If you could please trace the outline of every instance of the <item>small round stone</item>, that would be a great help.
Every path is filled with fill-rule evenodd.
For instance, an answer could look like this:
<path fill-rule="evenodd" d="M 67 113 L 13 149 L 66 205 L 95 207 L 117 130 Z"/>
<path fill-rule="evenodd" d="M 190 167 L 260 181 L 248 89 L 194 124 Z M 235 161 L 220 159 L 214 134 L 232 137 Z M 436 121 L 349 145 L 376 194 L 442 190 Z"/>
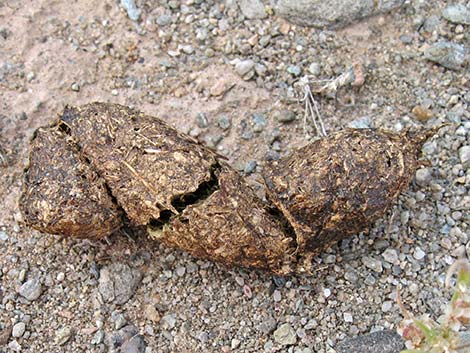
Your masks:
<path fill-rule="evenodd" d="M 422 169 L 418 169 L 416 172 L 415 177 L 416 182 L 418 185 L 423 187 L 428 185 L 432 178 L 431 168 L 423 168 Z"/>
<path fill-rule="evenodd" d="M 295 120 L 296 116 L 294 112 L 287 110 L 280 110 L 273 113 L 275 119 L 279 122 L 283 123 L 287 123 Z"/>
<path fill-rule="evenodd" d="M 26 326 L 24 322 L 17 322 L 13 327 L 12 332 L 12 336 L 16 338 L 22 337 L 25 331 L 26 327 Z"/>
<path fill-rule="evenodd" d="M 235 70 L 238 75 L 242 77 L 243 77 L 246 75 L 254 68 L 255 64 L 253 60 L 242 60 L 244 61 L 239 61 L 235 66 Z"/>
<path fill-rule="evenodd" d="M 74 82 L 71 86 L 72 91 L 73 91 L 77 92 L 80 91 L 80 85 L 78 83 Z"/>
<path fill-rule="evenodd" d="M 292 65 L 287 68 L 287 72 L 294 76 L 299 76 L 301 73 L 301 68 L 297 66 Z"/>
<path fill-rule="evenodd" d="M 460 161 L 462 164 L 466 163 L 470 161 L 470 145 L 468 145 L 461 147 L 459 150 L 459 155 Z"/>

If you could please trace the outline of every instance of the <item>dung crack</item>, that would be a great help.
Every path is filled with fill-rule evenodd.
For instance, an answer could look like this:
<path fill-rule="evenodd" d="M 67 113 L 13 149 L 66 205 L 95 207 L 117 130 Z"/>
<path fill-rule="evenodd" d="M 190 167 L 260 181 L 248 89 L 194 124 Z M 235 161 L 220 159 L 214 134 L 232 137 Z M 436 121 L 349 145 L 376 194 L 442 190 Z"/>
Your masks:
<path fill-rule="evenodd" d="M 206 181 L 202 182 L 194 192 L 187 193 L 174 197 L 171 202 L 171 206 L 178 211 L 178 214 L 182 213 L 187 207 L 200 203 L 207 199 L 215 192 L 219 189 L 219 182 L 218 175 L 221 170 L 221 165 L 216 161 L 210 168 L 210 178 Z M 175 215 L 169 210 L 162 210 L 158 219 L 152 219 L 149 224 L 154 229 L 161 229 L 164 225 L 168 224 Z"/>

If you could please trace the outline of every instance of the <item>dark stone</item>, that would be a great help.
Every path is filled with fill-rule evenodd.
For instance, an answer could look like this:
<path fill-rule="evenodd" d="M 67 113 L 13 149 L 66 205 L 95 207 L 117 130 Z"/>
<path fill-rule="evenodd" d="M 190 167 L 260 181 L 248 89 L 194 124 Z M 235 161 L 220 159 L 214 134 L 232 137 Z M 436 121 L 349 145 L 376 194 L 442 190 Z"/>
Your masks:
<path fill-rule="evenodd" d="M 385 331 L 380 331 L 350 339 L 347 339 L 338 344 L 336 348 L 337 353 L 398 353 L 405 348 L 404 340 L 396 333 L 394 331 L 384 330 Z"/>

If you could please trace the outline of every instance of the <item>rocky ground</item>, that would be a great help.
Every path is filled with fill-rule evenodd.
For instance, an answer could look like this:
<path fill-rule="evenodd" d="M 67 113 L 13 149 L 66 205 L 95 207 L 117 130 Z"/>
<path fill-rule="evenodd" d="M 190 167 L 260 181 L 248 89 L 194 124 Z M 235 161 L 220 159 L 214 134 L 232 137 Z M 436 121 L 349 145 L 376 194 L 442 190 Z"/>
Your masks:
<path fill-rule="evenodd" d="M 451 292 L 443 286 L 447 266 L 470 252 L 470 146 L 470 81 L 468 67 L 470 12 L 464 5 L 448 9 L 446 1 L 384 1 L 393 5 L 390 12 L 358 20 L 376 10 L 355 11 L 354 6 L 321 7 L 319 13 L 307 17 L 286 0 L 267 2 L 238 0 L 133 1 L 33 1 L 6 0 L 0 3 L 0 193 L 3 206 L 0 211 L 0 352 L 296 352 L 322 352 L 347 351 L 348 339 L 375 331 L 394 330 L 402 318 L 395 302 L 397 286 L 401 286 L 403 302 L 414 314 L 428 313 L 437 319 Z M 362 68 L 364 82 L 348 85 L 327 96 L 316 96 L 327 133 L 347 127 L 379 127 L 398 131 L 450 123 L 423 146 L 423 167 L 387 215 L 368 232 L 347 239 L 315 259 L 315 275 L 282 278 L 240 268 L 228 269 L 148 241 L 143 233 L 117 234 L 100 243 L 68 239 L 38 233 L 23 226 L 17 204 L 29 138 L 37 127 L 48 123 L 66 104 L 77 105 L 92 101 L 107 101 L 130 105 L 163 119 L 225 155 L 258 189 L 264 165 L 319 136 L 310 121 L 304 122 L 299 93 L 307 75 L 312 87 L 336 78 L 354 65 Z M 323 28 L 302 27 L 306 19 L 322 17 L 314 24 Z M 395 340 L 388 352 L 398 351 L 397 338 L 386 333 L 387 340 Z"/>

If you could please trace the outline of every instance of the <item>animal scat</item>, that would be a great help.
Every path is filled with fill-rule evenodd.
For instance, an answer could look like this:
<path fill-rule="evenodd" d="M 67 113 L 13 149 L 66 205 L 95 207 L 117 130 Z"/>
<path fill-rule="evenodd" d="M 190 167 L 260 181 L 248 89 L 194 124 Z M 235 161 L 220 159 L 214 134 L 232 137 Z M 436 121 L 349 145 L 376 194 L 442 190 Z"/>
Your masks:
<path fill-rule="evenodd" d="M 122 226 L 122 211 L 109 194 L 103 179 L 93 170 L 81 156 L 76 146 L 70 141 L 60 126 L 39 128 L 35 133 L 31 142 L 29 164 L 25 170 L 23 191 L 19 203 L 26 224 L 41 231 L 56 234 L 65 234 L 76 237 L 87 238 L 100 238 L 113 232 Z"/>
<path fill-rule="evenodd" d="M 119 105 L 95 103 L 79 107 L 66 107 L 60 119 L 64 123 L 69 127 L 71 135 L 83 154 L 90 162 L 92 167 L 106 182 L 120 206 L 124 209 L 130 220 L 139 225 L 149 224 L 150 220 L 160 218 L 160 211 L 168 210 L 177 215 L 179 211 L 170 203 L 177 197 L 195 192 L 202 183 L 211 179 L 210 169 L 216 162 L 216 154 L 199 144 L 189 137 L 178 132 L 159 119 L 153 118 Z M 151 149 L 155 153 L 148 153 Z"/>
<path fill-rule="evenodd" d="M 197 257 L 213 260 L 229 266 L 238 265 L 269 270 L 279 275 L 309 270 L 311 257 L 341 238 L 364 230 L 385 212 L 399 193 L 407 187 L 418 165 L 418 151 L 429 134 L 410 133 L 396 134 L 379 130 L 345 130 L 301 148 L 289 157 L 266 167 L 265 180 L 268 204 L 262 202 L 239 174 L 218 155 L 160 120 L 120 105 L 101 103 L 92 103 L 78 107 L 66 107 L 58 120 L 49 127 L 39 129 L 31 145 L 29 168 L 25 172 L 24 187 L 20 205 L 27 224 L 41 231 L 75 236 L 100 238 L 110 234 L 120 226 L 122 212 L 136 225 L 147 225 L 150 237 L 168 245 L 185 250 Z"/>
<path fill-rule="evenodd" d="M 344 237 L 363 231 L 386 211 L 392 204 L 400 192 L 407 187 L 418 165 L 417 154 L 419 147 L 412 135 L 398 134 L 372 129 L 354 130 L 350 129 L 334 134 L 328 139 L 310 144 L 296 151 L 289 157 L 266 168 L 264 176 L 269 200 L 280 209 L 290 222 L 298 239 L 299 253 L 316 253 Z"/>

